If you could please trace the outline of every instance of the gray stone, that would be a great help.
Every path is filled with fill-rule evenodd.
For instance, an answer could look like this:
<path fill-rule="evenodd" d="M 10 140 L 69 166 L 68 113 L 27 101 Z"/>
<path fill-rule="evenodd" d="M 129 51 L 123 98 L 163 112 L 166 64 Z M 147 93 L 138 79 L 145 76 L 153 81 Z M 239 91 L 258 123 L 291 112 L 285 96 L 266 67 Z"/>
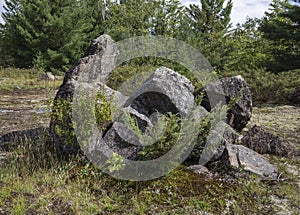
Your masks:
<path fill-rule="evenodd" d="M 252 150 L 244 146 L 240 145 L 226 144 L 226 148 L 225 153 L 223 159 L 228 161 L 228 163 L 231 167 L 238 168 L 242 168 L 247 171 L 249 171 L 258 175 L 264 178 L 269 179 L 276 180 L 278 175 L 278 170 L 276 166 L 269 163 L 263 156 Z"/>
<path fill-rule="evenodd" d="M 238 131 L 241 131 L 247 124 L 251 117 L 252 113 L 252 98 L 250 90 L 247 84 L 242 76 L 234 76 L 236 77 L 224 78 L 217 81 L 207 85 L 194 94 L 197 95 L 201 94 L 204 90 L 205 94 L 204 98 L 202 101 L 201 105 L 209 111 L 218 103 L 223 100 L 225 95 L 225 101 L 227 104 L 234 98 L 239 98 L 237 102 L 228 112 L 227 119 L 227 123 L 231 126 Z"/>
<path fill-rule="evenodd" d="M 145 132 L 147 128 L 152 128 L 153 126 L 153 125 L 150 119 L 144 115 L 140 113 L 134 109 L 130 107 L 127 107 L 123 109 L 128 113 L 129 113 L 130 117 L 132 117 L 136 120 L 138 128 L 143 132 Z"/>
<path fill-rule="evenodd" d="M 109 35 L 102 35 L 93 41 L 91 45 L 87 50 L 84 55 L 65 75 L 63 83 L 60 87 L 58 93 L 57 91 L 56 99 L 61 98 L 65 99 L 69 97 L 71 98 L 73 97 L 74 89 L 79 80 L 86 83 L 101 83 L 105 84 L 108 80 L 111 75 L 117 61 L 119 55 L 119 51 L 115 43 Z"/>
<path fill-rule="evenodd" d="M 202 134 L 199 135 L 197 143 L 194 147 L 187 160 L 191 163 L 198 163 L 205 166 L 209 162 L 213 162 L 219 159 L 222 155 L 224 151 L 226 142 L 232 144 L 238 142 L 240 137 L 231 126 L 222 121 L 215 126 L 210 128 L 210 132 L 207 137 Z M 206 109 L 201 106 L 197 106 L 196 116 L 197 120 L 202 120 L 210 114 Z"/>
<path fill-rule="evenodd" d="M 211 178 L 213 176 L 211 172 L 204 166 L 200 165 L 192 165 L 188 167 L 187 168 L 187 169 L 192 171 L 197 174 L 201 174 L 206 176 L 207 178 Z"/>
<path fill-rule="evenodd" d="M 79 83 L 92 86 L 96 86 L 99 90 L 103 92 L 108 99 L 113 95 L 114 95 L 117 105 L 122 106 L 127 99 L 122 94 L 111 89 L 105 85 L 111 75 L 117 61 L 119 55 L 119 51 L 114 41 L 107 35 L 102 35 L 93 41 L 92 45 L 87 50 L 84 55 L 65 75 L 64 80 L 57 93 L 55 98 L 54 105 L 56 100 L 68 100 L 73 101 L 73 99 L 75 88 Z M 72 144 L 66 143 L 66 137 L 57 133 L 55 128 L 58 122 L 55 118 L 51 118 L 50 127 L 50 134 L 55 147 L 58 151 L 64 154 L 75 154 L 79 152 L 80 148 L 75 136 L 73 139 Z M 69 116 L 65 116 L 63 127 L 67 130 L 72 131 L 74 128 L 70 126 L 72 121 L 72 120 Z"/>
<path fill-rule="evenodd" d="M 161 67 L 151 74 L 149 78 L 130 96 L 125 105 L 126 106 L 130 106 L 148 117 L 157 111 L 160 113 L 165 114 L 169 112 L 175 113 L 179 113 L 182 117 L 186 117 L 190 112 L 194 104 L 194 98 L 193 94 L 194 88 L 189 80 L 183 76 L 165 67 Z"/>
<path fill-rule="evenodd" d="M 224 152 L 226 143 L 227 144 L 234 144 L 239 137 L 239 135 L 228 125 L 224 122 L 220 122 L 213 128 L 211 128 L 211 130 L 209 134 L 206 139 L 205 145 L 203 150 L 201 153 L 199 160 L 199 164 L 204 165 L 208 164 L 207 163 L 216 161 L 220 159 Z"/>
<path fill-rule="evenodd" d="M 40 75 L 40 80 L 53 81 L 57 80 L 56 79 L 55 76 L 51 73 L 49 72 L 47 72 Z"/>
<path fill-rule="evenodd" d="M 97 83 L 96 85 L 99 90 L 103 93 L 107 101 L 111 101 L 112 103 L 118 107 L 123 107 L 128 98 L 118 91 L 115 90 L 102 83 Z"/>
<path fill-rule="evenodd" d="M 128 159 L 132 159 L 133 160 L 137 158 L 137 155 L 141 147 L 137 146 L 138 144 L 142 145 L 138 136 L 125 124 L 118 122 L 114 122 L 113 126 L 107 132 L 103 138 L 104 141 L 107 146 L 116 153 L 123 156 Z"/>
<path fill-rule="evenodd" d="M 282 149 L 281 142 L 278 136 L 276 136 L 270 133 L 265 131 L 262 127 L 258 126 L 254 125 L 241 140 L 243 144 L 244 145 L 249 148 L 261 154 L 274 154 L 278 155 L 282 154 L 283 150 Z"/>

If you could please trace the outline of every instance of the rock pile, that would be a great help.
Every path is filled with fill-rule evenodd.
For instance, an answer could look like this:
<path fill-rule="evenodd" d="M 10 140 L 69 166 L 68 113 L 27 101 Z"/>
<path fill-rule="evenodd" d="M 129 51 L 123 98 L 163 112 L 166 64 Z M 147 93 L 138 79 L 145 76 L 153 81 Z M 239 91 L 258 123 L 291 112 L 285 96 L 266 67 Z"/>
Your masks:
<path fill-rule="evenodd" d="M 128 97 L 106 86 L 107 81 L 111 75 L 117 61 L 119 51 L 114 41 L 107 35 L 103 35 L 96 39 L 86 52 L 85 56 L 78 61 L 66 74 L 63 83 L 60 87 L 54 101 L 65 100 L 72 102 L 74 94 L 75 87 L 81 77 L 82 80 L 92 80 L 99 85 L 99 90 L 102 90 L 106 98 L 116 98 L 118 106 L 123 108 L 124 112 L 135 118 L 138 124 L 138 128 L 143 133 L 147 128 L 155 125 L 155 114 L 166 114 L 170 112 L 174 114 L 178 114 L 183 118 L 187 117 L 191 112 L 195 105 L 195 97 L 204 91 L 205 95 L 200 108 L 199 120 L 202 120 L 213 108 L 221 96 L 225 97 L 227 105 L 235 98 L 235 102 L 230 108 L 227 113 L 226 123 L 234 129 L 240 131 L 244 128 L 251 117 L 252 111 L 252 102 L 251 93 L 244 79 L 240 76 L 222 79 L 207 85 L 201 90 L 194 92 L 194 87 L 190 81 L 185 77 L 176 72 L 164 67 L 159 68 L 155 71 Z M 252 150 L 243 146 L 233 144 L 239 141 L 238 135 L 234 136 L 221 133 L 219 135 L 222 143 L 216 152 L 215 160 L 222 159 L 232 167 L 237 168 L 242 168 L 267 178 L 275 179 L 277 176 L 277 170 L 276 166 L 270 164 L 263 156 Z M 110 124 L 100 132 L 105 143 L 117 153 L 129 159 L 136 160 L 138 152 L 144 149 L 139 138 L 126 124 L 121 121 L 112 120 Z M 66 141 L 66 136 L 62 135 L 58 131 L 60 121 L 53 117 L 50 124 L 50 132 L 55 148 L 60 152 L 64 154 L 71 154 L 80 152 L 80 148 L 74 136 L 72 141 Z M 66 125 L 70 125 L 67 129 L 72 131 L 71 116 L 67 116 L 64 120 Z M 248 140 L 247 136 L 243 138 L 248 145 L 255 150 L 257 144 L 253 146 Z M 262 152 L 273 152 L 273 147 L 271 143 L 270 148 Z M 59 106 L 53 108 L 54 116 Z"/>

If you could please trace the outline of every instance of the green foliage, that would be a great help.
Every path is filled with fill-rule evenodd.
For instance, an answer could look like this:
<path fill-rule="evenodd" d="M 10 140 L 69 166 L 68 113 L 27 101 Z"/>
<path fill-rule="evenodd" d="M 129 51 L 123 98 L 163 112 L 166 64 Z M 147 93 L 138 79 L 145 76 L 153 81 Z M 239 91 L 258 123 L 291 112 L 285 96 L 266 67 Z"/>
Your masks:
<path fill-rule="evenodd" d="M 153 1 L 135 0 L 127 0 L 127 1 L 119 3 L 121 4 L 116 3 L 112 3 L 110 9 L 110 14 L 109 18 L 106 23 L 107 23 L 107 30 L 106 32 L 110 35 L 117 41 L 131 37 L 136 36 L 149 35 L 150 22 L 151 18 L 154 14 L 154 6 Z"/>
<path fill-rule="evenodd" d="M 231 29 L 230 16 L 233 5 L 232 1 L 218 0 L 201 0 L 200 6 L 193 4 L 186 8 L 177 0 L 149 1 L 139 0 L 115 1 L 71 0 L 67 1 L 31 0 L 22 1 L 18 0 L 6 1 L 5 11 L 3 17 L 5 24 L 0 24 L 0 45 L 1 49 L 0 60 L 0 65 L 4 66 L 29 67 L 33 66 L 42 71 L 49 71 L 56 73 L 65 72 L 76 60 L 80 58 L 91 40 L 104 33 L 108 33 L 117 41 L 134 36 L 147 35 L 160 35 L 174 38 L 185 41 L 202 52 L 216 70 L 222 75 L 222 70 L 244 70 L 250 68 L 262 68 L 266 67 L 268 71 L 279 72 L 299 68 L 299 37 L 299 6 L 289 4 L 287 0 L 273 0 L 270 6 L 271 12 L 267 12 L 262 20 L 248 18 L 245 23 L 237 25 L 235 29 Z M 164 65 L 168 61 L 151 59 L 148 64 L 157 66 L 157 61 Z M 144 63 L 149 59 L 145 58 L 137 64 Z M 185 71 L 180 68 L 175 71 Z"/>
<path fill-rule="evenodd" d="M 88 45 L 92 35 L 89 33 L 94 26 L 88 22 L 87 17 L 88 16 L 86 11 L 92 9 L 90 4 L 90 8 L 82 7 L 80 1 L 71 0 L 69 1 L 58 1 L 39 0 L 35 1 L 29 0 L 24 1 L 5 1 L 7 6 L 3 16 L 5 24 L 0 27 L 2 40 L 1 49 L 6 51 L 2 54 L 11 60 L 6 60 L 3 63 L 4 66 L 10 63 L 18 67 L 27 67 L 36 66 L 40 69 L 50 71 L 56 74 L 66 71 L 82 54 L 84 50 Z"/>
<path fill-rule="evenodd" d="M 51 120 L 56 123 L 55 124 L 54 131 L 55 129 L 55 134 L 57 135 L 62 139 L 63 139 L 66 144 L 76 144 L 76 141 L 75 132 L 73 128 L 72 120 L 72 107 L 71 100 L 69 97 L 65 99 L 56 99 L 53 103 L 53 110 L 51 116 Z"/>
<path fill-rule="evenodd" d="M 125 95 L 129 95 L 138 87 L 137 84 L 142 82 L 148 78 L 149 74 L 153 73 L 156 69 L 162 66 L 169 68 L 188 78 L 192 83 L 195 88 L 195 91 L 203 87 L 204 80 L 202 80 L 198 77 L 201 77 L 201 72 L 197 71 L 193 73 L 178 63 L 166 59 L 154 57 L 143 57 L 141 58 L 134 59 L 129 62 L 125 62 L 120 66 L 115 69 L 112 75 L 107 84 L 110 87 L 114 89 L 119 90 Z M 135 82 L 133 83 L 127 84 L 125 89 L 122 88 L 122 84 L 127 81 L 131 79 L 132 77 Z"/>
<path fill-rule="evenodd" d="M 115 69 L 107 84 L 107 85 L 113 89 L 114 89 L 118 90 L 122 84 L 126 81 L 127 81 L 134 76 L 138 76 L 143 78 L 145 76 L 142 74 L 148 74 L 156 69 L 156 67 L 150 64 L 146 65 L 138 66 L 138 60 L 134 60 L 134 63 L 133 61 L 131 62 L 125 63 Z M 129 92 L 126 94 L 128 95 L 131 93 Z M 131 91 L 135 89 L 132 89 L 128 91 Z M 124 93 L 124 90 L 121 92 Z M 126 89 L 127 91 L 129 90 L 127 89 Z M 133 85 L 134 87 L 134 82 Z"/>
<path fill-rule="evenodd" d="M 155 12 L 152 18 L 151 19 L 151 35 L 155 35 L 156 36 L 160 35 L 162 36 L 171 37 L 179 39 L 181 36 L 185 18 L 186 10 L 181 4 L 180 1 L 176 0 L 163 0 L 159 1 L 154 1 L 155 7 Z"/>
<path fill-rule="evenodd" d="M 98 92 L 96 97 L 95 112 L 96 122 L 99 127 L 100 130 L 105 130 L 112 121 L 111 111 L 112 105 L 112 101 L 107 101 L 107 100 L 104 94 L 100 92 Z"/>
<path fill-rule="evenodd" d="M 20 90 L 24 91 L 33 90 L 45 90 L 45 92 L 48 90 L 55 89 L 60 85 L 62 80 L 60 79 L 53 82 L 51 81 L 40 80 L 40 77 L 41 73 L 35 69 L 26 69 L 10 68 L 10 67 L 4 69 L 0 68 L 0 92 L 11 92 L 19 89 Z"/>
<path fill-rule="evenodd" d="M 260 26 L 260 30 L 263 34 L 263 37 L 269 39 L 271 42 L 272 49 L 271 50 L 273 58 L 270 62 L 266 65 L 268 69 L 274 72 L 278 72 L 291 70 L 300 68 L 300 14 L 300 5 L 291 5 L 288 0 L 273 0 L 270 6 L 271 12 L 266 12 L 264 17 Z"/>
<path fill-rule="evenodd" d="M 249 68 L 242 71 L 237 72 L 229 71 L 224 73 L 225 76 L 242 75 L 245 79 L 250 88 L 253 97 L 254 105 L 265 103 L 285 104 L 289 103 L 289 99 L 292 93 L 295 91 L 296 87 L 300 85 L 300 73 L 299 69 L 297 70 L 288 71 L 276 74 L 266 71 L 266 69 L 258 68 Z"/>
<path fill-rule="evenodd" d="M 118 153 L 114 153 L 113 152 L 112 157 L 110 157 L 106 162 L 106 164 L 110 165 L 108 167 L 109 172 L 113 172 L 122 170 L 123 168 L 124 170 L 125 165 L 124 158 L 120 155 Z"/>
<path fill-rule="evenodd" d="M 229 34 L 227 38 L 228 46 L 228 51 L 226 55 L 225 54 L 222 60 L 224 70 L 244 70 L 244 69 L 261 67 L 271 60 L 272 58 L 270 51 L 272 45 L 270 41 L 262 37 L 262 33 L 258 29 L 260 25 L 260 20 L 256 19 L 248 18 L 245 23 L 237 25 L 235 29 Z"/>
<path fill-rule="evenodd" d="M 192 172 L 181 166 L 162 178 L 145 182 L 137 182 L 117 180 L 101 172 L 92 165 L 84 162 L 80 158 L 67 162 L 57 163 L 48 169 L 36 168 L 39 162 L 32 162 L 30 167 L 36 169 L 30 174 L 26 174 L 26 168 L 21 172 L 16 170 L 12 164 L 6 167 L 0 167 L 0 181 L 6 186 L 0 186 L 0 203 L 3 213 L 10 214 L 15 211 L 25 214 L 30 213 L 82 214 L 87 213 L 91 214 L 104 213 L 122 214 L 126 213 L 137 214 L 145 214 L 149 212 L 160 214 L 195 214 L 200 211 L 220 214 L 225 212 L 242 214 L 246 213 L 259 214 L 277 213 L 279 208 L 271 201 L 271 196 L 277 196 L 282 199 L 288 200 L 292 206 L 292 211 L 297 212 L 297 205 L 299 205 L 298 190 L 294 188 L 297 183 L 296 177 L 289 174 L 284 167 L 287 163 L 299 167 L 299 162 L 295 163 L 285 159 L 281 160 L 279 167 L 285 178 L 281 181 L 270 184 L 261 180 L 253 175 L 249 177 L 239 175 L 238 179 L 230 174 L 225 175 L 221 173 L 217 179 L 206 180 L 204 176 Z M 42 158 L 45 163 L 50 160 Z"/>
<path fill-rule="evenodd" d="M 143 160 L 154 159 L 158 158 L 159 157 L 168 152 L 177 141 L 179 137 L 181 125 L 180 124 L 180 117 L 176 114 L 169 113 L 165 116 L 165 120 L 161 121 L 156 124 L 161 124 L 161 125 L 157 125 L 161 127 L 164 122 L 163 128 L 164 126 L 165 128 L 165 132 L 161 138 L 155 143 L 152 145 L 146 146 L 139 154 L 139 158 Z"/>
<path fill-rule="evenodd" d="M 62 141 L 61 145 L 62 144 L 73 146 L 74 148 L 78 149 L 77 138 L 81 138 L 80 141 L 85 141 L 91 134 L 93 122 L 92 121 L 95 117 L 97 125 L 101 132 L 106 130 L 112 121 L 111 111 L 112 105 L 112 101 L 107 100 L 101 90 L 97 93 L 95 98 L 84 97 L 83 100 L 78 101 L 81 113 L 86 113 L 77 116 L 77 122 L 81 122 L 83 124 L 78 124 L 72 121 L 73 116 L 72 109 L 72 102 L 69 97 L 65 99 L 61 98 L 56 99 L 53 104 L 53 110 L 51 116 L 52 121 L 54 125 L 54 132 L 58 139 L 55 141 Z M 91 108 L 91 99 L 95 99 L 95 106 Z M 75 126 L 78 136 L 76 137 L 74 126 Z M 94 116 L 87 114 L 93 111 L 92 113 Z"/>
<path fill-rule="evenodd" d="M 213 0 L 201 0 L 201 6 L 193 4 L 188 8 L 188 14 L 190 26 L 190 43 L 194 46 L 201 51 L 201 52 L 209 61 L 213 67 L 218 68 L 222 68 L 221 62 L 223 57 L 226 53 L 226 35 L 230 26 L 230 16 L 233 5 L 231 0 L 224 6 L 225 0 L 219 0 L 217 1 Z"/>

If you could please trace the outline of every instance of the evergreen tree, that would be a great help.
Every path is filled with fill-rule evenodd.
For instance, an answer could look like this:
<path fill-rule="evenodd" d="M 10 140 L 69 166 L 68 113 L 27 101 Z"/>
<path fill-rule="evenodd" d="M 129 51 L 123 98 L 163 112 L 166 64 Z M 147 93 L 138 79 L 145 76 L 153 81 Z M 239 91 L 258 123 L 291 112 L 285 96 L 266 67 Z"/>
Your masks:
<path fill-rule="evenodd" d="M 170 36 L 179 39 L 183 26 L 183 20 L 186 12 L 185 7 L 181 4 L 179 0 L 163 0 L 159 1 L 155 1 L 155 12 L 152 19 L 151 20 L 151 34 L 153 35 Z"/>
<path fill-rule="evenodd" d="M 93 26 L 86 20 L 82 16 L 82 9 L 79 5 L 80 1 L 72 0 L 55 0 L 51 1 L 47 0 L 34 0 L 12 1 L 6 0 L 6 11 L 3 16 L 5 24 L 1 26 L 1 32 L 4 42 L 2 46 L 6 53 L 5 54 L 12 57 L 14 66 L 21 67 L 30 67 L 34 65 L 40 68 L 56 73 L 59 71 L 66 71 L 75 60 L 79 58 L 89 41 L 87 33 Z"/>
<path fill-rule="evenodd" d="M 107 22 L 106 32 L 110 35 L 117 41 L 135 36 L 149 35 L 151 26 L 151 18 L 154 14 L 154 1 L 136 0 L 125 0 L 127 1 L 113 2 L 110 4 L 109 15 Z"/>
<path fill-rule="evenodd" d="M 260 20 L 256 18 L 255 19 L 247 18 L 246 22 L 242 24 L 238 24 L 233 31 L 229 33 L 228 38 L 228 45 L 229 49 L 228 54 L 224 57 L 223 61 L 224 65 L 224 69 L 234 71 L 249 69 L 255 69 L 259 67 L 263 67 L 271 58 L 272 56 L 270 52 L 271 45 L 270 41 L 262 37 L 262 33 L 258 29 L 260 25 Z"/>
<path fill-rule="evenodd" d="M 14 65 L 23 67 L 27 64 L 23 61 L 28 61 L 26 58 L 26 54 L 22 56 L 22 53 L 19 53 L 19 47 L 23 46 L 23 50 L 27 48 L 23 45 L 25 41 L 21 38 L 17 28 L 18 22 L 16 18 L 19 14 L 21 4 L 19 0 L 5 0 L 4 10 L 7 11 L 2 14 L 3 21 L 4 19 L 5 24 L 0 24 L 0 38 L 1 36 L 0 44 L 1 48 L 0 57 L 1 61 L 0 62 L 2 66 L 14 66 Z"/>
<path fill-rule="evenodd" d="M 201 6 L 193 4 L 189 6 L 188 10 L 188 14 L 190 21 L 190 27 L 192 32 L 191 37 L 192 35 L 191 41 L 197 48 L 201 50 L 204 55 L 211 63 L 215 68 L 222 68 L 222 59 L 227 53 L 226 40 L 226 36 L 231 25 L 230 22 L 230 16 L 232 9 L 233 4 L 231 0 L 224 6 L 225 0 L 201 0 Z"/>
<path fill-rule="evenodd" d="M 300 68 L 300 7 L 297 5 L 291 5 L 288 0 L 273 0 L 270 6 L 270 12 L 266 12 L 261 24 L 260 30 L 265 38 L 271 41 L 272 45 L 272 51 L 273 59 L 266 65 L 269 70 L 276 72 L 285 71 Z"/>

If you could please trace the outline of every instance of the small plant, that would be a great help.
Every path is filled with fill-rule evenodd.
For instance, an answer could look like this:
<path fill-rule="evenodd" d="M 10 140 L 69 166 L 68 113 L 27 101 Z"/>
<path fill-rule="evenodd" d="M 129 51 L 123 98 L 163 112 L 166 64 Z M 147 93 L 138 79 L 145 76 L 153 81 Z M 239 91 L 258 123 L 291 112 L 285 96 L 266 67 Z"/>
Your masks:
<path fill-rule="evenodd" d="M 99 127 L 100 130 L 105 130 L 107 127 L 112 121 L 111 108 L 112 110 L 112 100 L 108 101 L 103 93 L 99 92 L 98 92 L 96 97 L 95 112 L 96 122 Z"/>
<path fill-rule="evenodd" d="M 139 156 L 141 160 L 154 159 L 164 154 L 169 151 L 176 142 L 178 139 L 180 132 L 180 117 L 176 114 L 169 113 L 165 116 L 165 120 L 163 120 L 157 123 L 158 128 L 159 128 L 163 126 L 164 127 L 163 123 L 166 123 L 165 132 L 161 138 L 155 143 L 153 145 L 145 146 L 143 150 L 139 153 Z"/>
<path fill-rule="evenodd" d="M 110 173 L 114 172 L 119 171 L 123 169 L 124 169 L 125 166 L 124 159 L 122 156 L 116 153 L 113 153 L 111 157 L 107 160 L 106 164 L 108 164 L 108 169 Z"/>
<path fill-rule="evenodd" d="M 92 133 L 92 125 L 94 124 L 93 120 L 95 119 L 98 127 L 101 132 L 106 130 L 106 129 L 110 124 L 112 120 L 111 111 L 112 102 L 107 100 L 101 90 L 96 94 L 96 98 L 91 98 L 92 95 L 84 96 L 80 97 L 78 103 L 77 109 L 80 110 L 76 112 L 77 121 L 73 121 L 72 102 L 70 96 L 66 99 L 57 99 L 54 101 L 52 114 L 51 118 L 56 138 L 55 139 L 63 144 L 68 145 L 76 150 L 80 150 L 78 148 L 77 138 L 82 138 L 81 139 L 81 143 L 85 142 Z M 95 107 L 92 106 L 91 99 L 95 99 Z M 76 136 L 74 128 L 76 128 L 77 134 L 78 137 Z M 77 113 L 80 112 L 80 114 Z"/>

